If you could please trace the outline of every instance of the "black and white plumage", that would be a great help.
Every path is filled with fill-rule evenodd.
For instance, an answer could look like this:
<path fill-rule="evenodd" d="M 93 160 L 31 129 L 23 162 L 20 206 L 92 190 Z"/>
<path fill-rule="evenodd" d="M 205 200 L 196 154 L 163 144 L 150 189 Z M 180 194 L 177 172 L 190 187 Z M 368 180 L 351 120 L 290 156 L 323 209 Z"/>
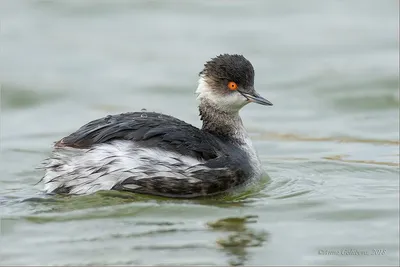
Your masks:
<path fill-rule="evenodd" d="M 44 190 L 49 193 L 80 194 L 89 194 L 101 190 L 121 190 L 168 197 L 189 198 L 214 195 L 226 192 L 246 184 L 262 174 L 260 162 L 238 114 L 239 110 L 249 102 L 254 102 L 266 105 L 273 105 L 254 91 L 254 70 L 250 62 L 242 56 L 224 54 L 210 60 L 201 72 L 197 92 L 200 103 L 199 107 L 203 128 L 199 129 L 176 118 L 159 113 L 149 112 L 137 112 L 112 115 L 90 122 L 55 144 L 53 153 L 45 165 Z"/>

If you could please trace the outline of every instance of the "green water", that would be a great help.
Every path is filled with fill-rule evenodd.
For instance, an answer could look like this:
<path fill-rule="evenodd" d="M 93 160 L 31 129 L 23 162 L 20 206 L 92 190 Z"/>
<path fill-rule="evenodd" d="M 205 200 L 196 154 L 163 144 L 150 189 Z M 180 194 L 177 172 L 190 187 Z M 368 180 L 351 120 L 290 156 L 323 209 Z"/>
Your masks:
<path fill-rule="evenodd" d="M 280 264 L 323 265 L 395 265 L 399 263 L 399 94 L 398 1 L 288 1 L 155 1 L 1 0 L 0 5 L 1 34 L 0 55 L 1 112 L 0 214 L 1 218 L 0 265 L 276 265 Z M 106 115 L 144 108 L 176 116 L 195 125 L 200 126 L 194 93 L 199 72 L 205 60 L 220 53 L 243 53 L 253 64 L 256 71 L 256 90 L 274 104 L 273 108 L 248 104 L 241 114 L 268 175 L 261 184 L 242 195 L 224 199 L 178 200 L 155 198 L 115 192 L 104 192 L 84 197 L 50 197 L 41 193 L 42 184 L 35 185 L 43 173 L 36 168 L 49 155 L 54 142 L 89 121 Z"/>

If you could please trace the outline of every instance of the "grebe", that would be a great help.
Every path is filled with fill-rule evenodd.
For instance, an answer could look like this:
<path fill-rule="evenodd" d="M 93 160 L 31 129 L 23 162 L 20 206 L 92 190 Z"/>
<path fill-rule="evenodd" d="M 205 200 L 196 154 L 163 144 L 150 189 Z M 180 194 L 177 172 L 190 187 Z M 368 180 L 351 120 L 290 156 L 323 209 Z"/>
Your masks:
<path fill-rule="evenodd" d="M 178 198 L 191 198 L 209 196 L 229 192 L 259 178 L 262 174 L 261 164 L 239 116 L 239 110 L 250 102 L 266 105 L 272 105 L 272 103 L 260 96 L 254 89 L 254 70 L 252 64 L 242 55 L 222 54 L 206 62 L 203 69 L 199 74 L 199 80 L 196 92 L 198 96 L 200 117 L 203 123 L 201 130 L 174 117 L 154 112 L 134 112 L 108 116 L 92 121 L 55 143 L 53 153 L 45 164 L 45 173 L 43 179 L 45 192 L 65 194 L 90 194 L 100 190 L 122 190 L 136 193 Z"/>

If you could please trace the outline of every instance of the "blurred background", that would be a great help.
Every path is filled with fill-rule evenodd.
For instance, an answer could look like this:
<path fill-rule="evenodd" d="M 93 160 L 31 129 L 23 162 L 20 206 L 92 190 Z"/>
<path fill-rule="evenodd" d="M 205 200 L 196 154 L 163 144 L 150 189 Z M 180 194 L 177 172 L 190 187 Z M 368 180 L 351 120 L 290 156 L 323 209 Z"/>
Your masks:
<path fill-rule="evenodd" d="M 317 265 L 397 265 L 399 260 L 399 3 L 395 0 L 356 1 L 321 0 L 174 1 L 124 0 L 1 0 L 0 5 L 0 61 L 1 109 L 0 214 L 1 218 L 0 263 L 8 265 L 250 265 L 284 264 Z M 258 92 L 275 104 L 272 108 L 249 104 L 240 112 L 268 175 L 258 189 L 227 199 L 196 201 L 176 201 L 111 192 L 82 197 L 48 197 L 41 193 L 41 184 L 36 185 L 43 173 L 35 168 L 50 154 L 53 143 L 89 121 L 110 114 L 145 109 L 175 116 L 200 127 L 195 93 L 198 75 L 205 61 L 221 53 L 241 53 L 253 63 L 256 73 L 255 85 Z"/>

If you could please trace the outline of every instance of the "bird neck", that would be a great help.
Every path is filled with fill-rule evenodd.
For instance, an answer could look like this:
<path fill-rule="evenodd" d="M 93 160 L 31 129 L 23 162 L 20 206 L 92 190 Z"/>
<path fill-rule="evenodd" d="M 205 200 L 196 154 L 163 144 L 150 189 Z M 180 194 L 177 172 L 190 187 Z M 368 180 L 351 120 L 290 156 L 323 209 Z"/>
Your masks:
<path fill-rule="evenodd" d="M 238 111 L 230 112 L 219 109 L 215 104 L 209 101 L 202 99 L 199 106 L 200 118 L 203 122 L 202 129 L 203 130 L 212 134 L 226 138 L 234 139 L 239 142 L 242 143 L 247 136 L 247 132 L 244 128 L 242 121 L 239 115 Z"/>

